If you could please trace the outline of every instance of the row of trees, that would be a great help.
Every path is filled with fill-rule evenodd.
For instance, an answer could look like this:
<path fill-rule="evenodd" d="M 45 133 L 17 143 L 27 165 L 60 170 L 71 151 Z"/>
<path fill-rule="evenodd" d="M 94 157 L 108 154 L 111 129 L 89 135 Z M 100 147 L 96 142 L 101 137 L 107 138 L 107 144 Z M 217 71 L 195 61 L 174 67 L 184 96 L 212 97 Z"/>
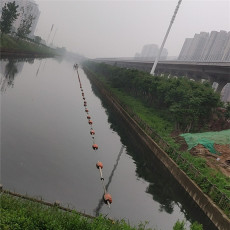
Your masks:
<path fill-rule="evenodd" d="M 203 127 L 210 119 L 214 109 L 221 105 L 220 95 L 214 92 L 209 83 L 200 83 L 192 81 L 186 78 L 153 77 L 152 75 L 135 70 L 125 69 L 118 68 L 110 65 L 93 63 L 92 62 L 87 65 L 92 71 L 105 77 L 113 87 L 122 89 L 136 97 L 142 98 L 148 105 L 165 111 L 165 113 L 169 119 L 172 119 L 175 123 L 176 128 L 184 132 L 188 132 L 192 129 L 194 130 Z"/>
<path fill-rule="evenodd" d="M 0 21 L 0 29 L 2 33 L 8 34 L 12 32 L 12 26 L 15 20 L 21 15 L 21 19 L 22 18 L 19 26 L 16 32 L 16 35 L 19 37 L 25 37 L 29 35 L 30 34 L 33 21 L 35 18 L 32 14 L 28 13 L 32 10 L 29 5 L 25 8 L 26 7 L 20 7 L 22 8 L 18 9 L 19 7 L 15 2 L 11 2 L 5 3 L 5 4 L 2 9 L 2 13 Z"/>

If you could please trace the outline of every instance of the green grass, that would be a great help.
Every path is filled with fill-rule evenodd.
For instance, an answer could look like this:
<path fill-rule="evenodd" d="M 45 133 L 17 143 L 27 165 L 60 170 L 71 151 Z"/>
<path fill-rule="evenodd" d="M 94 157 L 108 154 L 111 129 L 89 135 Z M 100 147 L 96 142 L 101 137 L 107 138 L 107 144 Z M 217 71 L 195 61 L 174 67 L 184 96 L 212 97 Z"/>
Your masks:
<path fill-rule="evenodd" d="M 101 216 L 96 218 L 92 219 L 87 218 L 80 215 L 75 211 L 71 212 L 66 212 L 61 210 L 56 207 L 48 207 L 38 203 L 26 200 L 20 198 L 16 198 L 10 195 L 2 194 L 0 198 L 1 205 L 0 207 L 1 215 L 0 230 L 37 230 L 41 229 L 48 230 L 98 230 L 115 230 L 119 229 L 128 230 L 133 230 L 137 229 L 142 230 L 146 229 L 145 224 L 141 224 L 136 227 L 132 227 L 123 220 L 119 221 L 112 221 Z"/>
<path fill-rule="evenodd" d="M 50 54 L 55 55 L 55 50 L 48 47 L 42 46 L 43 45 L 39 46 L 39 45 L 35 43 L 31 43 L 27 41 L 20 39 L 15 38 L 5 34 L 1 34 L 0 43 L 0 48 L 16 51 L 21 52 L 29 52 L 43 54 Z"/>

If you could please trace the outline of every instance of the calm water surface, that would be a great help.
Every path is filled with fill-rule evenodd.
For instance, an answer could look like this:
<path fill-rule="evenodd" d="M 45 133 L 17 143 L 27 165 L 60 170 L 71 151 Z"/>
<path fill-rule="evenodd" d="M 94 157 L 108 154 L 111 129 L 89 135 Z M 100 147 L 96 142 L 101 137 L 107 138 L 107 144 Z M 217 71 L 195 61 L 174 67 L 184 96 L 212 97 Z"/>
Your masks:
<path fill-rule="evenodd" d="M 112 218 L 129 220 L 132 225 L 136 225 L 141 221 L 149 221 L 148 227 L 164 230 L 170 230 L 177 220 L 185 220 L 188 228 L 191 221 L 200 221 L 208 229 L 215 229 L 203 214 L 161 164 L 145 147 L 137 143 L 135 135 L 131 133 L 116 114 L 103 100 L 88 80 L 81 68 L 79 72 L 88 106 L 93 122 L 93 126 L 96 132 L 96 142 L 100 149 L 96 152 L 91 149 L 92 141 L 90 134 L 90 128 L 88 124 L 76 72 L 72 69 L 74 63 L 52 59 L 22 61 L 9 59 L 11 60 L 1 60 L 1 140 L 1 182 L 5 188 L 20 193 L 43 198 L 52 202 L 58 200 L 64 205 L 92 215 L 105 214 Z M 104 163 L 103 173 L 106 185 L 113 198 L 111 210 L 101 202 L 103 191 L 98 171 L 95 166 L 98 160 Z"/>

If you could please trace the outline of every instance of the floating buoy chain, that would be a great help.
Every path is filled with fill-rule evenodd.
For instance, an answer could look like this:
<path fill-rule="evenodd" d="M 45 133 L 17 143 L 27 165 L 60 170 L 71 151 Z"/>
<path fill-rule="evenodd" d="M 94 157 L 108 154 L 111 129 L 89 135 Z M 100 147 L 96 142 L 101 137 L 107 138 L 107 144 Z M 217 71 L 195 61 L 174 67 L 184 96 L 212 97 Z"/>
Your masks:
<path fill-rule="evenodd" d="M 90 134 L 92 138 L 93 142 L 93 143 L 92 147 L 94 151 L 98 150 L 98 146 L 95 142 L 95 132 L 92 126 L 93 125 L 93 121 L 91 120 L 91 116 L 89 115 L 89 111 L 87 107 L 87 103 L 83 89 L 80 77 L 78 70 L 78 64 L 75 64 L 74 67 L 74 69 L 76 69 L 78 77 L 79 85 L 80 83 L 80 88 L 81 90 L 84 103 L 85 111 L 87 113 L 87 117 L 88 123 L 91 127 L 90 130 Z M 96 165 L 97 169 L 98 169 L 100 174 L 100 178 L 103 188 L 104 192 L 104 196 L 103 197 L 104 201 L 108 206 L 110 209 L 110 205 L 112 202 L 112 197 L 106 190 L 106 188 L 104 184 L 104 179 L 102 171 L 103 167 L 103 166 L 102 162 L 98 161 Z"/>
<path fill-rule="evenodd" d="M 99 170 L 102 184 L 104 191 L 104 196 L 103 196 L 105 203 L 107 203 L 110 208 L 110 204 L 112 203 L 112 198 L 110 194 L 108 192 L 107 194 L 106 188 L 104 184 L 104 178 L 102 172 L 103 165 L 102 162 L 98 161 L 96 165 L 96 166 Z"/>

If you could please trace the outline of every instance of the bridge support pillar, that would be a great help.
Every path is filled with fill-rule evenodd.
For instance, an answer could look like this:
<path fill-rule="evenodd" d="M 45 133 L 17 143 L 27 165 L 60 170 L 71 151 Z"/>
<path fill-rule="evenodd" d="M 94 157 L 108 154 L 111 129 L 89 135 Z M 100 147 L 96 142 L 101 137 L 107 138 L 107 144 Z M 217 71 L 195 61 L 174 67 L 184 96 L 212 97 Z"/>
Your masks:
<path fill-rule="evenodd" d="M 218 81 L 220 82 L 216 82 L 218 83 L 218 88 L 217 86 L 216 92 L 221 93 L 221 92 L 226 84 L 229 82 L 225 81 Z"/>

